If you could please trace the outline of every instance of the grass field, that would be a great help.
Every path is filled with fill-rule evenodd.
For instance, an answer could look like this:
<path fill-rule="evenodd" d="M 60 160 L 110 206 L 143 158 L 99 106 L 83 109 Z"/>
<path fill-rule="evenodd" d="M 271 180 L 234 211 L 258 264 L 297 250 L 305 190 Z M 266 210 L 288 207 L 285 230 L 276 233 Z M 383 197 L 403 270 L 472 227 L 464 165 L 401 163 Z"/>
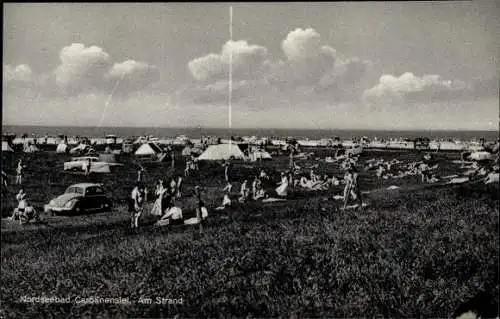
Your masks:
<path fill-rule="evenodd" d="M 253 316 L 262 317 L 289 316 L 312 317 L 322 316 L 337 317 L 449 317 L 458 304 L 482 290 L 490 291 L 498 304 L 499 218 L 498 185 L 476 185 L 439 186 L 408 190 L 403 188 L 420 184 L 417 177 L 379 182 L 371 175 L 362 175 L 362 190 L 374 190 L 365 196 L 370 208 L 363 211 L 340 211 L 338 202 L 324 200 L 326 194 L 292 190 L 289 201 L 264 204 L 250 203 L 219 212 L 212 212 L 201 236 L 196 227 L 154 228 L 152 216 L 146 216 L 138 232 L 129 231 L 128 215 L 121 201 L 126 197 L 136 177 L 136 168 L 125 158 L 125 166 L 115 173 L 104 176 L 90 176 L 90 180 L 103 182 L 116 204 L 114 212 L 72 217 L 45 217 L 46 224 L 21 226 L 2 220 L 1 309 L 5 317 L 83 317 L 92 316 L 113 317 L 154 317 L 180 315 L 186 317 Z M 86 176 L 62 173 L 64 159 L 48 153 L 29 155 L 25 189 L 32 201 L 39 207 L 73 183 L 87 180 Z M 192 211 L 194 203 L 190 195 L 195 184 L 205 186 L 204 198 L 210 208 L 218 206 L 222 200 L 223 168 L 212 165 L 186 181 L 186 198 L 181 204 L 185 211 Z M 18 302 L 22 296 L 75 297 L 129 298 L 130 304 L 34 304 Z M 243 178 L 257 172 L 261 165 L 277 180 L 278 170 L 286 166 L 286 157 L 259 164 L 234 165 L 235 194 Z M 405 152 L 366 152 L 361 160 L 373 157 L 397 158 L 407 161 L 417 158 L 416 154 Z M 150 187 L 157 178 L 169 174 L 168 163 L 146 165 Z M 458 158 L 458 154 L 441 154 L 440 174 L 445 176 L 457 171 L 448 160 Z M 336 165 L 320 163 L 317 171 L 341 175 Z M 183 303 L 175 305 L 156 305 L 156 297 L 176 299 L 182 298 Z M 10 214 L 13 202 L 2 198 L 2 215 Z M 403 190 L 393 191 L 384 190 L 389 185 L 401 185 Z M 304 167 L 314 164 L 309 161 L 298 164 Z M 185 167 L 178 161 L 176 173 Z M 331 192 L 340 193 L 340 187 Z M 327 155 L 318 151 L 320 157 Z"/>

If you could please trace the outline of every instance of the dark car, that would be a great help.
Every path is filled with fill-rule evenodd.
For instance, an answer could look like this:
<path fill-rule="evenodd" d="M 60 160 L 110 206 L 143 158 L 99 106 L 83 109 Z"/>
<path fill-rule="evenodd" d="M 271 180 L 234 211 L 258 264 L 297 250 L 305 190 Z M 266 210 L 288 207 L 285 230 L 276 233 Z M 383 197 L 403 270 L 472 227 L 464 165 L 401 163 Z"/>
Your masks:
<path fill-rule="evenodd" d="M 45 212 L 51 212 L 54 214 L 59 214 L 74 213 L 79 214 L 87 212 L 110 211 L 112 207 L 112 202 L 106 195 L 101 185 L 93 183 L 81 183 L 72 185 L 66 189 L 65 193 L 51 200 L 48 205 L 45 205 Z"/>

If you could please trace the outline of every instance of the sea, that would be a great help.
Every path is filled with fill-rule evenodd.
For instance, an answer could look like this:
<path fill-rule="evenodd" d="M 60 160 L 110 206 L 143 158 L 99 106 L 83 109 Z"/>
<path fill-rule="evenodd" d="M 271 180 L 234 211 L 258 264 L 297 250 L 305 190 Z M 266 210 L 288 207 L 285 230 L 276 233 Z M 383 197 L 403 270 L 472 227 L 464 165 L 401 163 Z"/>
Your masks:
<path fill-rule="evenodd" d="M 375 138 L 382 139 L 427 137 L 431 139 L 476 140 L 483 138 L 488 141 L 492 141 L 497 139 L 499 135 L 499 131 L 470 131 L 462 130 L 450 131 L 428 130 L 422 131 L 386 130 L 339 130 L 333 129 L 329 130 L 309 129 L 277 129 L 209 128 L 198 127 L 194 128 L 138 127 L 107 127 L 47 126 L 20 126 L 2 125 L 2 133 L 12 133 L 21 136 L 26 133 L 29 136 L 55 136 L 59 135 L 93 137 L 103 137 L 106 135 L 115 135 L 119 137 L 131 137 L 151 135 L 155 137 L 164 138 L 175 137 L 181 135 L 185 135 L 190 138 L 199 138 L 202 136 L 215 136 L 223 138 L 228 138 L 235 136 L 278 137 L 290 137 L 315 140 L 323 138 L 333 138 L 338 137 L 342 139 L 347 139 L 365 136 L 371 139 Z"/>

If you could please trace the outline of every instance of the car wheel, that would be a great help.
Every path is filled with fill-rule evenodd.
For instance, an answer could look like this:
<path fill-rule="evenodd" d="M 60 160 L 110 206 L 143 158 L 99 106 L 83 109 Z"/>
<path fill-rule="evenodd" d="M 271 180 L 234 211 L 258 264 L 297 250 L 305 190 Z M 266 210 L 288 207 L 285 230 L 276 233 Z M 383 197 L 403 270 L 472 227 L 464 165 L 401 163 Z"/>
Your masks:
<path fill-rule="evenodd" d="M 74 213 L 78 214 L 76 215 L 84 213 L 84 209 L 83 208 L 80 204 L 81 203 L 76 203 L 73 209 Z"/>

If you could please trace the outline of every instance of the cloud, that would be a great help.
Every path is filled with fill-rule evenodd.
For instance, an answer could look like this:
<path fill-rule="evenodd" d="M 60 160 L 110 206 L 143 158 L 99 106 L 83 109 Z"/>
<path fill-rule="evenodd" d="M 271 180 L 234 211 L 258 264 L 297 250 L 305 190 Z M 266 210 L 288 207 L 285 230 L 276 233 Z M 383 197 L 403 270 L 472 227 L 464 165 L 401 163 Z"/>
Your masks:
<path fill-rule="evenodd" d="M 282 41 L 281 46 L 286 59 L 278 61 L 271 68 L 271 72 L 269 76 L 271 82 L 283 87 L 291 87 L 303 85 L 316 85 L 324 75 L 332 72 L 337 58 L 337 53 L 335 49 L 330 46 L 325 45 L 321 45 L 321 35 L 311 28 L 305 29 L 297 28 L 289 33 L 286 38 Z"/>
<path fill-rule="evenodd" d="M 313 28 L 303 29 L 298 28 L 293 31 L 291 31 L 283 41 L 281 47 L 286 56 L 289 61 L 300 61 L 305 60 L 312 59 L 316 58 L 320 51 L 321 47 L 321 38 L 319 34 Z"/>
<path fill-rule="evenodd" d="M 22 64 L 15 67 L 4 64 L 3 76 L 4 84 L 12 90 L 16 90 L 17 94 L 21 94 L 19 90 L 29 89 L 28 93 L 38 95 L 40 94 L 53 97 L 63 96 L 68 97 L 82 94 L 101 93 L 108 94 L 112 93 L 122 97 L 143 89 L 158 81 L 160 76 L 159 71 L 154 65 L 132 59 L 113 64 L 111 57 L 102 48 L 95 46 L 86 47 L 84 44 L 74 43 L 61 49 L 60 54 L 60 64 L 50 72 L 43 74 L 34 73 L 29 65 Z"/>
<path fill-rule="evenodd" d="M 21 64 L 14 67 L 5 63 L 3 66 L 3 79 L 4 83 L 12 82 L 16 82 L 29 83 L 33 81 L 33 71 L 29 66 L 25 64 Z"/>
<path fill-rule="evenodd" d="M 106 73 L 111 65 L 110 56 L 99 47 L 95 46 L 85 47 L 85 44 L 74 43 L 63 48 L 60 52 L 60 64 L 54 72 L 55 80 L 56 84 L 63 92 L 71 94 L 97 88 L 102 84 L 103 77 Z"/>
<path fill-rule="evenodd" d="M 114 64 L 110 70 L 106 73 L 105 77 L 108 81 L 107 86 L 114 92 L 118 92 L 124 94 L 130 94 L 130 93 L 144 88 L 148 86 L 159 79 L 159 72 L 156 66 L 150 65 L 144 62 L 140 62 L 133 60 L 128 60 L 123 62 Z"/>
<path fill-rule="evenodd" d="M 447 80 L 443 79 L 438 75 L 429 75 L 417 76 L 410 72 L 407 72 L 398 77 L 391 75 L 382 75 L 379 79 L 378 83 L 373 87 L 365 91 L 363 95 L 364 99 L 368 101 L 375 101 L 380 100 L 396 102 L 428 102 L 460 98 L 471 91 L 472 87 L 463 81 L 459 80 Z"/>
<path fill-rule="evenodd" d="M 193 77 L 197 80 L 202 82 L 213 81 L 217 81 L 228 77 L 229 71 L 230 62 L 232 66 L 232 74 L 233 78 L 238 79 L 250 78 L 260 71 L 261 71 L 267 56 L 267 49 L 261 46 L 248 44 L 248 42 L 243 40 L 235 41 L 230 40 L 223 45 L 220 54 L 216 54 L 212 53 L 205 56 L 193 59 L 188 63 L 188 67 Z"/>
<path fill-rule="evenodd" d="M 281 43 L 284 59 L 273 59 L 269 56 L 267 48 L 259 45 L 251 45 L 242 40 L 225 42 L 219 55 L 212 53 L 192 60 L 187 64 L 193 78 L 197 81 L 197 88 L 184 91 L 196 103 L 214 103 L 223 100 L 227 100 L 227 91 L 217 89 L 228 79 L 230 55 L 232 52 L 233 90 L 233 99 L 255 100 L 260 96 L 269 96 L 280 92 L 285 96 L 315 94 L 321 93 L 331 95 L 353 96 L 350 90 L 363 77 L 369 63 L 353 57 L 341 58 L 333 47 L 322 44 L 320 34 L 311 28 L 304 29 L 298 28 L 288 33 Z M 201 95 L 195 98 L 196 92 Z"/>

